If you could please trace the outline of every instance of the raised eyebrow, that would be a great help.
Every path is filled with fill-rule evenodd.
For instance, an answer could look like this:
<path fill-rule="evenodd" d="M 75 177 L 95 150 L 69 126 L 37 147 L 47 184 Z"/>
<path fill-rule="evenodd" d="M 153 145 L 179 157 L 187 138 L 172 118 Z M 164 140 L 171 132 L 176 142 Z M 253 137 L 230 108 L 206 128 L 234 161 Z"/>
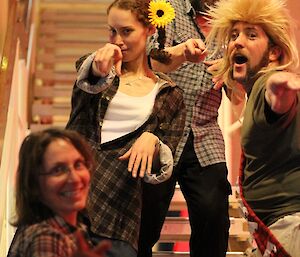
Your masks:
<path fill-rule="evenodd" d="M 230 32 L 230 34 L 235 33 L 240 31 L 236 28 L 233 28 Z"/>
<path fill-rule="evenodd" d="M 76 162 L 80 161 L 81 162 L 85 162 L 85 158 L 81 157 L 79 157 L 74 161 Z"/>
<path fill-rule="evenodd" d="M 106 27 L 110 30 L 117 30 L 115 28 L 109 25 Z"/>
<path fill-rule="evenodd" d="M 56 162 L 54 163 L 53 163 L 52 167 L 49 169 L 57 168 L 55 167 L 67 165 L 65 162 Z"/>
<path fill-rule="evenodd" d="M 247 26 L 245 30 L 248 31 L 253 31 L 257 32 L 257 28 L 254 26 L 249 26 L 248 28 Z"/>
<path fill-rule="evenodd" d="M 123 26 L 125 27 L 120 27 L 119 29 L 120 31 L 129 30 L 133 30 L 134 28 L 130 26 Z"/>

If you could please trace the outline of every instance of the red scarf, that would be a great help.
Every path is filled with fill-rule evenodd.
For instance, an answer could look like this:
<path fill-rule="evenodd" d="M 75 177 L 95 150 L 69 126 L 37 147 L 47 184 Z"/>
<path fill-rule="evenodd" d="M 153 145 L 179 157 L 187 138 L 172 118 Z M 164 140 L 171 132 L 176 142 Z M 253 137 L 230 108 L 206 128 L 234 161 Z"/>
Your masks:
<path fill-rule="evenodd" d="M 272 233 L 270 229 L 258 218 L 250 206 L 249 206 L 244 197 L 242 187 L 242 183 L 244 176 L 243 170 L 245 165 L 244 160 L 244 154 L 242 153 L 240 169 L 239 180 L 238 179 L 239 187 L 239 193 L 242 200 L 242 209 L 245 217 L 248 221 L 249 230 L 255 240 L 258 247 L 263 256 L 264 257 L 291 257 Z"/>

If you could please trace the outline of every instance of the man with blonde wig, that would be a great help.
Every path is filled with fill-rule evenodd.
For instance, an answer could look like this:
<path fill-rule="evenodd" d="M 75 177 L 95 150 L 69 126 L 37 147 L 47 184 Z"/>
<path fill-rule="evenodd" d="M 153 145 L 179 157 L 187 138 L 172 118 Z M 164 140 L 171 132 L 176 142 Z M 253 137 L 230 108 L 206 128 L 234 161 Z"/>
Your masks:
<path fill-rule="evenodd" d="M 241 84 L 248 96 L 241 133 L 241 140 L 243 156 L 240 180 L 240 187 L 245 213 L 249 221 L 249 225 L 260 251 L 263 256 L 300 256 L 300 93 L 300 77 L 295 72 L 298 66 L 298 54 L 294 38 L 293 23 L 286 8 L 286 2 L 282 0 L 221 0 L 213 7 L 209 8 L 208 13 L 212 27 L 207 41 L 208 47 L 216 41 L 217 45 L 217 51 L 224 50 L 224 57 L 215 76 L 216 81 L 224 81 L 229 91 L 234 92 Z"/>

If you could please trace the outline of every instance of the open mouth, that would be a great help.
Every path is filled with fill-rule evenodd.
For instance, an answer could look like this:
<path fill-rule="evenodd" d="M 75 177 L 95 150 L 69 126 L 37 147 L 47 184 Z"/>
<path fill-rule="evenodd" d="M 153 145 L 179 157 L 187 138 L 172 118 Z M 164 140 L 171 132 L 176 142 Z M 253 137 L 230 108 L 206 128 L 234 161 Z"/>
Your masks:
<path fill-rule="evenodd" d="M 236 54 L 233 59 L 234 61 L 234 63 L 239 64 L 243 64 L 247 62 L 248 60 L 249 59 L 245 56 L 241 54 Z"/>

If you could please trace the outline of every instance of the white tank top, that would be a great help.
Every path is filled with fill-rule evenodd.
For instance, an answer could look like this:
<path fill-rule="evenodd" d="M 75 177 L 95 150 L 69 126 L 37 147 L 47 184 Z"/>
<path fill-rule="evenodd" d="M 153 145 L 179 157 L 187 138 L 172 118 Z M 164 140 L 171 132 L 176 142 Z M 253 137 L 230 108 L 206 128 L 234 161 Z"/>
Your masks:
<path fill-rule="evenodd" d="M 141 126 L 147 120 L 151 113 L 154 105 L 156 95 L 157 95 L 159 87 L 157 82 L 153 89 L 150 93 L 146 95 L 141 97 L 131 96 L 124 93 L 118 91 L 109 104 L 107 111 L 105 115 L 101 132 L 101 143 L 108 142 L 125 135 L 135 130 Z"/>

